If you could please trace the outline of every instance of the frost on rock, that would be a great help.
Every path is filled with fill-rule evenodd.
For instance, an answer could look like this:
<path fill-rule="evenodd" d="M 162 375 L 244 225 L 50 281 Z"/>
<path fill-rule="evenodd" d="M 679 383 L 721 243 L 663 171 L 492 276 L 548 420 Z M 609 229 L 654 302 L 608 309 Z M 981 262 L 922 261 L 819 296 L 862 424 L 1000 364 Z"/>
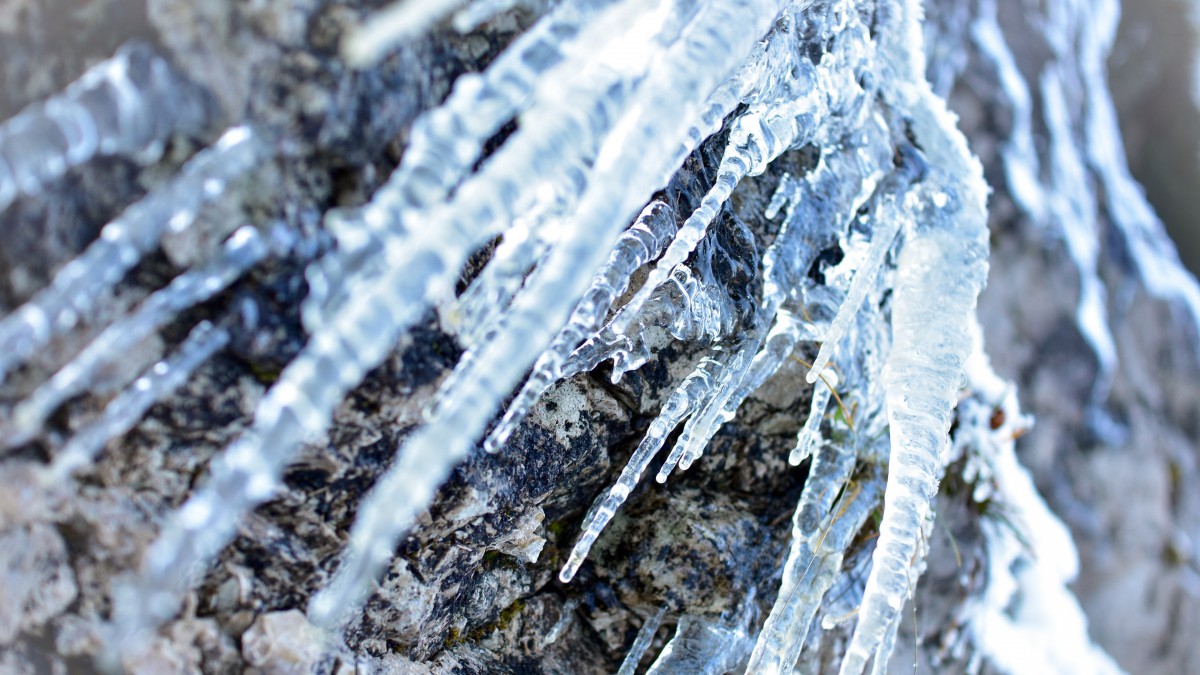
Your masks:
<path fill-rule="evenodd" d="M 334 143 L 298 160 L 301 135 L 256 107 L 116 218 L 40 292 L 0 319 L 0 381 L 15 374 L 0 414 L 5 455 L 44 459 L 38 488 L 101 486 L 143 460 L 103 454 L 207 366 L 226 377 L 234 359 L 250 374 L 228 389 L 253 418 L 163 440 L 161 418 L 144 426 L 179 486 L 134 499 L 153 540 L 104 563 L 121 569 L 85 607 L 103 625 L 90 633 L 107 665 L 156 662 L 168 634 L 210 612 L 241 642 L 241 661 L 267 672 L 321 671 L 356 649 L 397 668 L 455 661 L 499 669 L 488 655 L 549 631 L 539 644 L 570 663 L 582 616 L 610 651 L 631 643 L 620 673 L 652 660 L 649 673 L 790 672 L 838 642 L 841 673 L 883 672 L 901 633 L 901 613 L 924 569 L 940 480 L 950 466 L 964 466 L 962 479 L 1023 515 L 1032 553 L 1012 531 L 986 522 L 987 580 L 957 614 L 975 662 L 1015 672 L 1060 671 L 1082 654 L 1098 673 L 1117 669 L 1088 639 L 1081 611 L 1068 590 L 1076 553 L 1012 455 L 1015 395 L 979 362 L 974 308 L 988 272 L 987 187 L 954 117 L 927 80 L 917 0 L 454 0 L 397 3 L 372 15 L 331 12 L 312 24 L 335 79 L 351 90 L 453 34 L 482 67 L 431 87 L 392 133 L 404 147 L 350 180 L 330 168 L 320 197 L 292 204 L 292 160 L 336 163 Z M 1056 6 L 1046 31 L 1064 55 L 1083 43 L 1080 73 L 1052 69 L 1028 83 L 998 26 L 994 1 L 960 6 L 977 49 L 991 61 L 1014 113 L 1012 135 L 1000 152 L 1021 209 L 1060 233 L 1080 272 L 1079 325 L 1103 372 L 1092 401 L 1101 404 L 1117 363 L 1098 266 L 1097 196 L 1103 194 L 1148 288 L 1177 295 L 1200 317 L 1195 283 L 1173 286 L 1178 266 L 1156 267 L 1156 223 L 1124 170 L 1102 74 L 1116 4 Z M 153 163 L 171 133 L 197 126 L 184 84 L 160 56 L 134 45 L 0 128 L 0 208 L 100 154 L 135 154 L 136 166 Z M 757 509 L 767 500 L 755 481 L 787 483 L 788 503 L 771 514 L 728 511 L 780 531 L 770 572 L 700 608 L 685 592 L 705 573 L 702 555 L 666 561 L 670 588 L 621 609 L 633 581 L 601 579 L 589 560 L 645 494 L 670 495 L 700 474 L 735 485 Z M 279 204 L 243 208 L 252 223 L 167 276 L 157 255 L 164 236 L 207 224 L 200 210 L 224 206 L 232 182 L 255 171 L 286 186 Z M 59 579 L 61 597 L 2 623 L 0 643 L 46 622 L 73 598 L 74 586 Z M 556 417 L 552 387 L 570 377 L 581 401 L 609 398 L 622 426 L 584 407 Z M 282 602 L 248 578 L 300 567 L 304 577 Z M 131 383 L 112 365 L 147 343 L 163 349 Z M 1090 104 L 1085 145 L 1073 142 L 1069 96 L 1080 84 Z M 771 431 L 756 430 L 768 387 L 788 389 Z M 320 516 L 293 532 L 273 531 L 272 517 L 289 509 Z M 933 82 L 948 87 L 955 69 L 937 62 Z M 1004 406 L 1009 426 L 991 425 L 987 406 Z M 104 297 L 128 292 L 119 311 L 103 311 Z M 1018 656 L 998 647 L 1007 638 L 1031 645 Z M 143 295 L 125 288 L 169 276 Z M 84 504 L 64 532 L 89 522 Z M 665 646 L 656 636 L 662 624 L 675 627 Z M 354 108 L 338 92 L 323 104 Z M 519 476 L 494 491 L 504 470 Z"/>

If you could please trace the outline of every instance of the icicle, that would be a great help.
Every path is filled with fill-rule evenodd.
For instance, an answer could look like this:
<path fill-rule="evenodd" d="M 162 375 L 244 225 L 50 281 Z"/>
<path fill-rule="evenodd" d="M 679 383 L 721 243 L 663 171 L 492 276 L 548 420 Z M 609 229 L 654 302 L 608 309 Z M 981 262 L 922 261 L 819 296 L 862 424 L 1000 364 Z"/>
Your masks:
<path fill-rule="evenodd" d="M 56 336 L 71 329 L 76 323 L 91 312 L 98 297 L 122 278 L 158 240 L 166 229 L 178 231 L 189 226 L 201 205 L 218 197 L 229 182 L 254 166 L 263 156 L 264 146 L 247 127 L 237 127 L 225 133 L 216 143 L 187 162 L 176 177 L 155 189 L 102 229 L 99 238 L 79 256 L 65 265 L 55 276 L 51 284 L 14 312 L 0 320 L 0 381 L 14 367 L 22 363 Z"/>
<path fill-rule="evenodd" d="M 418 37 L 458 8 L 466 0 L 396 0 L 393 4 L 370 17 L 368 21 L 348 36 L 343 44 L 342 55 L 351 66 L 360 68 L 369 67 L 384 56 L 393 46 L 405 40 Z"/>
<path fill-rule="evenodd" d="M 711 362 L 717 364 L 712 373 L 707 377 L 708 383 L 698 394 L 697 399 L 691 406 L 695 411 L 684 428 L 679 439 L 657 474 L 656 481 L 663 484 L 678 463 L 685 458 L 689 458 L 688 453 L 693 451 L 699 453 L 708 440 L 706 430 L 710 424 L 711 409 L 720 410 L 720 405 L 740 382 L 744 369 L 743 364 L 751 360 L 750 352 L 755 348 L 729 350 L 719 347 L 713 351 L 717 356 L 706 356 L 701 365 Z M 699 444 L 699 448 L 693 450 L 693 443 Z"/>
<path fill-rule="evenodd" d="M 905 186 L 909 183 L 921 180 L 925 172 L 925 161 L 911 145 L 903 145 L 900 151 L 901 163 L 893 173 L 879 185 L 871 219 L 873 225 L 871 244 L 856 274 L 846 297 L 828 331 L 806 379 L 811 384 L 816 382 L 819 375 L 829 366 L 834 350 L 862 305 L 869 292 L 873 290 L 876 277 L 905 219 L 897 211 L 905 207 L 897 201 L 902 200 Z"/>
<path fill-rule="evenodd" d="M 800 653 L 811 624 L 823 598 L 838 576 L 846 550 L 869 515 L 878 505 L 882 484 L 878 476 L 869 476 L 862 480 L 847 484 L 855 463 L 855 453 L 848 448 L 825 446 L 818 451 L 793 518 L 792 543 L 785 566 L 779 593 L 754 647 L 746 673 L 790 673 Z"/>
<path fill-rule="evenodd" d="M 856 628 L 840 670 L 843 675 L 860 674 L 898 616 L 910 587 L 910 566 L 916 555 L 920 531 L 927 519 L 934 498 L 952 412 L 962 378 L 962 366 L 972 347 L 968 331 L 987 271 L 986 192 L 979 163 L 972 158 L 945 105 L 922 83 L 913 93 L 913 131 L 939 172 L 939 179 L 952 182 L 954 200 L 937 185 L 914 191 L 924 199 L 924 210 L 899 255 L 892 305 L 893 345 L 884 375 L 892 447 L 888 474 L 883 521 Z"/>
<path fill-rule="evenodd" d="M 58 484 L 76 470 L 90 463 L 107 442 L 128 432 L 144 415 L 151 406 L 167 397 L 187 381 L 193 371 L 229 342 L 229 332 L 206 321 L 195 327 L 173 355 L 156 364 L 107 405 L 100 418 L 73 435 L 70 440 L 57 454 L 45 474 L 45 484 Z"/>
<path fill-rule="evenodd" d="M 648 204 L 630 228 L 620 237 L 603 269 L 593 280 L 591 286 L 574 309 L 571 318 L 535 363 L 533 370 L 523 387 L 506 409 L 503 417 L 483 444 L 486 451 L 494 452 L 503 446 L 533 406 L 553 383 L 565 377 L 565 362 L 582 339 L 596 330 L 616 299 L 625 292 L 635 271 L 661 252 L 677 229 L 674 210 L 661 201 L 655 200 Z"/>
<path fill-rule="evenodd" d="M 581 528 L 581 533 L 558 577 L 564 584 L 571 581 L 601 533 L 631 492 L 635 489 L 647 467 L 661 448 L 670 434 L 682 420 L 695 411 L 702 399 L 713 387 L 724 367 L 722 361 L 706 356 L 674 391 L 664 404 L 626 465 L 616 483 L 607 492 L 596 499 Z"/>
<path fill-rule="evenodd" d="M 596 158 L 594 175 L 579 207 L 570 231 L 536 271 L 508 314 L 503 334 L 489 344 L 478 360 L 476 386 L 447 402 L 439 418 L 413 434 L 400 451 L 399 459 L 361 505 L 344 561 L 330 586 L 315 595 L 308 610 L 315 624 L 330 626 L 361 602 L 398 540 L 433 497 L 434 491 L 482 433 L 501 402 L 567 319 L 575 299 L 581 296 L 618 236 L 620 227 L 631 220 L 650 195 L 628 189 L 629 185 L 645 186 L 646 193 L 664 185 L 691 149 L 685 145 L 687 130 L 701 112 L 707 96 L 727 78 L 773 22 L 785 2 L 781 0 L 747 0 L 742 3 L 705 5 L 687 30 L 686 37 L 666 51 L 641 87 L 640 103 L 616 124 Z"/>
<path fill-rule="evenodd" d="M 720 675 L 737 669 L 746 657 L 751 641 L 747 633 L 747 627 L 754 614 L 754 592 L 752 588 L 740 616 L 716 620 L 685 614 L 679 618 L 675 634 L 648 670 L 646 675 Z"/>
<path fill-rule="evenodd" d="M 39 432 L 46 418 L 64 401 L 89 387 L 102 367 L 116 359 L 189 307 L 212 297 L 267 254 L 267 246 L 254 228 L 246 225 L 232 235 L 217 258 L 201 268 L 186 272 L 175 279 L 165 288 L 153 294 L 130 315 L 114 323 L 102 332 L 69 363 L 13 409 L 11 423 L 0 441 L 0 447 L 13 447 L 27 441 Z"/>
<path fill-rule="evenodd" d="M 855 67 L 864 56 L 869 39 L 866 29 L 855 20 L 837 28 L 841 32 L 833 43 L 835 51 L 825 55 L 816 67 L 805 57 L 789 52 L 776 55 L 780 62 L 773 66 L 789 74 L 787 86 L 769 87 L 763 97 L 732 122 L 729 139 L 719 166 L 715 183 L 698 208 L 685 222 L 642 286 L 614 321 L 614 328 L 619 334 L 627 332 L 636 316 L 656 288 L 667 280 L 673 269 L 681 265 L 704 237 L 706 230 L 743 177 L 759 175 L 784 151 L 804 145 L 822 125 L 825 118 L 843 107 L 853 107 L 849 101 L 862 98 L 862 87 L 856 82 Z M 846 12 L 848 21 L 854 13 Z"/>
<path fill-rule="evenodd" d="M 788 457 L 789 464 L 796 467 L 813 454 L 822 441 L 820 429 L 827 408 L 838 381 L 836 373 L 831 368 L 825 370 L 821 377 L 821 381 L 814 385 L 809 414 L 804 425 L 798 434 L 796 445 Z"/>
<path fill-rule="evenodd" d="M 666 613 L 667 605 L 663 604 L 653 615 L 645 619 L 634 641 L 626 655 L 621 665 L 617 675 L 634 675 L 641 660 L 647 650 L 651 645 Z"/>
<path fill-rule="evenodd" d="M 121 47 L 113 57 L 94 66 L 61 93 L 43 102 L 32 105 L 0 126 L 0 212 L 20 193 L 35 195 L 44 184 L 61 176 L 70 168 L 83 164 L 97 155 L 127 155 L 145 164 L 159 157 L 164 140 L 176 129 L 195 131 L 203 124 L 205 111 L 199 93 L 184 83 L 171 66 L 146 43 L 133 42 Z"/>

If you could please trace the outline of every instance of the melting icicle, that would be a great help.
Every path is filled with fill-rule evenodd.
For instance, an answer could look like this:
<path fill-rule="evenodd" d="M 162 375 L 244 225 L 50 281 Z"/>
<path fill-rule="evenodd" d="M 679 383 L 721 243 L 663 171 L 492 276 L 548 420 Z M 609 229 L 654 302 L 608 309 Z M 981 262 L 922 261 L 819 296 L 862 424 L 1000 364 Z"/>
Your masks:
<path fill-rule="evenodd" d="M 534 405 L 551 385 L 566 376 L 565 362 L 584 336 L 596 330 L 616 299 L 626 291 L 634 271 L 661 253 L 677 229 L 674 210 L 662 202 L 656 200 L 647 205 L 631 227 L 619 239 L 603 270 L 594 278 L 591 286 L 577 305 L 567 323 L 536 362 L 526 383 L 506 409 L 503 417 L 483 445 L 488 452 L 494 452 L 504 445 Z"/>
<path fill-rule="evenodd" d="M 157 158 L 166 139 L 176 129 L 197 131 L 204 122 L 205 110 L 200 95 L 184 82 L 171 66 L 146 43 L 134 42 L 121 47 L 113 57 L 94 66 L 57 96 L 30 106 L 0 126 L 0 212 L 20 193 L 35 195 L 44 184 L 61 176 L 71 168 L 85 163 L 97 155 L 128 155 L 146 164 Z"/>
<path fill-rule="evenodd" d="M 11 424 L 0 443 L 0 447 L 13 447 L 27 441 L 39 432 L 45 420 L 62 402 L 84 390 L 94 381 L 99 370 L 115 360 L 190 306 L 206 300 L 222 290 L 268 253 L 266 245 L 253 227 L 245 226 L 232 235 L 217 258 L 204 267 L 186 272 L 175 279 L 165 288 L 153 294 L 130 315 L 114 323 L 102 332 L 69 363 L 13 409 Z"/>
<path fill-rule="evenodd" d="M 671 433 L 683 419 L 694 412 L 702 398 L 713 386 L 724 365 L 718 360 L 706 356 L 692 373 L 679 385 L 667 400 L 623 470 L 616 484 L 596 500 L 584 521 L 581 534 L 560 571 L 559 579 L 566 584 L 573 578 L 600 534 L 639 482 L 645 470 Z"/>
<path fill-rule="evenodd" d="M 0 320 L 0 379 L 56 336 L 71 329 L 80 319 L 90 314 L 98 297 L 115 284 L 156 244 L 167 229 L 180 230 L 189 226 L 200 206 L 218 197 L 224 190 L 227 183 L 249 170 L 262 158 L 264 148 L 248 127 L 237 127 L 226 132 L 216 143 L 187 162 L 178 175 L 131 206 L 118 218 L 104 226 L 98 239 L 57 273 L 51 283 L 14 312 Z"/>
<path fill-rule="evenodd" d="M 635 639 L 621 665 L 617 675 L 634 675 L 643 656 L 652 643 L 656 633 L 661 624 L 666 612 L 667 606 L 663 605 L 652 615 L 645 619 Z"/>
<path fill-rule="evenodd" d="M 173 355 L 156 364 L 107 405 L 100 418 L 72 436 L 71 440 L 57 453 L 52 464 L 48 467 L 45 478 L 46 484 L 56 484 L 67 478 L 76 470 L 90 463 L 107 442 L 128 432 L 144 415 L 151 406 L 164 399 L 185 383 L 197 368 L 228 343 L 229 335 L 225 329 L 217 327 L 206 321 L 197 325 Z"/>

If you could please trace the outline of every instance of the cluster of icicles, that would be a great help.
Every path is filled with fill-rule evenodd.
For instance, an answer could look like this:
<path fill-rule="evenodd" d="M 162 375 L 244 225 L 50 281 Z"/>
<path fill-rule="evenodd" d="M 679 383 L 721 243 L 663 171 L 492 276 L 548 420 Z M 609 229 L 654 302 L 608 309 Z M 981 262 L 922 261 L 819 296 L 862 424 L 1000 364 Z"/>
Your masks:
<path fill-rule="evenodd" d="M 884 504 L 878 542 L 842 673 L 883 668 L 896 635 L 900 610 L 916 581 L 963 367 L 975 301 L 986 274 L 985 190 L 980 171 L 944 106 L 924 81 L 919 1 L 881 0 L 870 13 L 852 0 L 566 0 L 550 10 L 481 73 L 460 76 L 446 102 L 416 120 L 401 165 L 366 205 L 326 215 L 338 247 L 308 268 L 309 294 L 301 310 L 310 341 L 261 400 L 250 429 L 219 454 L 187 502 L 167 519 L 133 583 L 114 592 L 114 646 L 127 651 L 178 611 L 182 594 L 229 542 L 246 513 L 270 498 L 301 443 L 321 437 L 340 401 L 432 307 L 467 350 L 429 409 L 426 422 L 397 449 L 394 464 L 363 501 L 335 578 L 312 598 L 307 615 L 314 624 L 334 630 L 362 603 L 396 546 L 454 467 L 479 445 L 496 452 L 553 383 L 612 358 L 615 378 L 649 359 L 644 333 L 658 325 L 678 339 L 708 345 L 707 353 L 670 395 L 616 484 L 598 498 L 560 575 L 569 582 L 604 528 L 679 424 L 684 426 L 656 479 L 693 464 L 725 421 L 804 343 L 822 343 L 808 378 L 815 393 L 789 462 L 812 460 L 778 597 L 747 658 L 751 672 L 787 672 L 795 664 L 827 590 L 837 582 L 843 556 L 869 515 Z M 149 163 L 167 136 L 191 122 L 173 107 L 184 85 L 165 61 L 143 45 L 122 51 L 61 94 L 0 126 L 0 207 L 99 154 L 120 154 Z M 166 233 L 188 229 L 202 206 L 274 153 L 271 129 L 235 127 L 104 228 L 98 240 L 57 274 L 53 283 L 0 322 L 0 378 L 96 312 L 95 297 L 120 280 Z M 293 244 L 286 235 L 246 225 L 207 262 L 184 273 L 106 329 L 3 419 L 6 447 L 35 438 L 58 405 L 88 388 L 107 364 L 190 306 L 210 298 L 259 261 Z M 810 170 L 782 181 L 766 215 L 783 221 L 771 243 L 749 241 L 760 290 L 749 307 L 691 258 L 707 244 L 709 257 L 742 255 L 712 243 L 723 209 L 742 179 L 763 173 L 783 152 L 815 147 L 820 158 Z M 99 419 L 56 452 L 46 480 L 60 480 L 92 459 L 229 340 L 229 326 L 204 321 L 167 357 L 118 394 Z M 741 617 L 724 624 L 685 615 L 653 672 L 712 670 L 747 629 Z M 692 152 L 724 125 L 728 138 L 713 186 L 693 213 L 652 198 Z M 391 12 L 347 51 L 367 61 L 390 36 L 405 36 L 431 17 Z M 455 284 L 470 255 L 499 236 L 500 244 L 470 286 L 456 297 Z M 808 274 L 822 251 L 836 246 L 846 255 L 817 285 Z M 483 144 L 514 118 L 520 128 L 480 163 Z M 513 2 L 480 2 L 455 16 L 484 16 Z M 628 285 L 642 267 L 645 280 L 634 290 Z"/>

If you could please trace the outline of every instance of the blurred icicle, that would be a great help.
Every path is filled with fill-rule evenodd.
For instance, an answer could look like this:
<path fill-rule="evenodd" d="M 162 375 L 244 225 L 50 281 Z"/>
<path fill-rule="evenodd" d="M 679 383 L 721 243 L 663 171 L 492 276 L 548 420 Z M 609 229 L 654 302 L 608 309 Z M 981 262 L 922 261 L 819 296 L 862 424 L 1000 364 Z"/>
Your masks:
<path fill-rule="evenodd" d="M 389 49 L 400 42 L 418 37 L 462 5 L 467 0 L 396 0 L 393 4 L 370 17 L 365 24 L 347 36 L 342 46 L 342 55 L 350 65 L 360 68 L 369 67 L 383 57 Z"/>
<path fill-rule="evenodd" d="M 618 480 L 606 493 L 597 498 L 585 519 L 578 539 L 562 568 L 558 578 L 566 584 L 573 578 L 600 534 L 639 482 L 645 470 L 678 424 L 696 410 L 702 399 L 713 387 L 725 366 L 720 360 L 706 356 L 674 391 L 664 404 L 635 451 L 622 471 Z"/>
<path fill-rule="evenodd" d="M 652 643 L 656 633 L 661 624 L 668 606 L 664 604 L 652 615 L 644 620 L 634 641 L 626 655 L 621 665 L 617 675 L 634 675 L 643 656 Z"/>
<path fill-rule="evenodd" d="M 626 223 L 630 222 L 653 191 L 665 185 L 691 148 L 684 144 L 694 120 L 700 116 L 711 93 L 733 74 L 785 5 L 785 0 L 745 0 L 741 2 L 704 4 L 684 28 L 684 37 L 660 54 L 639 88 L 639 106 L 630 108 L 614 127 L 597 155 L 593 173 L 567 234 L 537 269 L 505 317 L 503 333 L 486 345 L 475 366 L 474 386 L 447 400 L 438 417 L 414 433 L 400 450 L 398 460 L 361 505 L 345 558 L 331 584 L 312 598 L 308 615 L 318 625 L 331 626 L 361 603 L 402 533 L 407 531 L 454 466 L 465 456 L 508 394 L 568 319 L 572 306 L 585 291 Z M 644 186 L 644 191 L 628 190 L 629 185 Z"/>
<path fill-rule="evenodd" d="M 99 419 L 77 432 L 56 455 L 45 476 L 46 484 L 55 484 L 67 478 L 76 470 L 90 463 L 107 442 L 124 434 L 133 428 L 151 406 L 163 400 L 186 382 L 197 368 L 228 343 L 229 337 L 227 330 L 205 321 L 197 325 L 175 352 L 167 358 L 157 363 L 108 404 Z"/>
<path fill-rule="evenodd" d="M 58 271 L 50 285 L 37 293 L 26 303 L 0 321 L 0 382 L 11 369 L 29 359 L 35 351 L 71 328 L 91 313 L 98 298 L 115 284 L 155 246 L 165 231 L 181 231 L 190 226 L 199 208 L 222 194 L 228 183 L 255 166 L 265 155 L 264 144 L 246 127 L 235 127 L 224 134 L 217 142 L 188 161 L 177 175 L 128 208 L 115 220 L 104 226 L 98 239 L 81 254 Z"/>
<path fill-rule="evenodd" d="M 216 258 L 204 266 L 181 274 L 165 288 L 154 293 L 131 314 L 115 322 L 102 332 L 65 366 L 14 408 L 0 447 L 13 447 L 27 441 L 39 432 L 46 418 L 64 401 L 91 386 L 101 368 L 122 357 L 125 352 L 159 329 L 186 308 L 208 299 L 219 292 L 267 254 L 267 246 L 253 227 L 245 226 L 232 235 Z"/>
<path fill-rule="evenodd" d="M 196 90 L 184 82 L 178 73 L 147 43 L 131 42 L 120 48 L 114 56 L 92 67 L 60 94 L 30 106 L 0 126 L 0 212 L 20 193 L 35 195 L 45 183 L 60 177 L 71 168 L 85 163 L 98 155 L 126 155 L 142 163 L 150 163 L 161 154 L 163 144 L 174 130 L 197 131 L 205 121 L 205 106 Z"/>

